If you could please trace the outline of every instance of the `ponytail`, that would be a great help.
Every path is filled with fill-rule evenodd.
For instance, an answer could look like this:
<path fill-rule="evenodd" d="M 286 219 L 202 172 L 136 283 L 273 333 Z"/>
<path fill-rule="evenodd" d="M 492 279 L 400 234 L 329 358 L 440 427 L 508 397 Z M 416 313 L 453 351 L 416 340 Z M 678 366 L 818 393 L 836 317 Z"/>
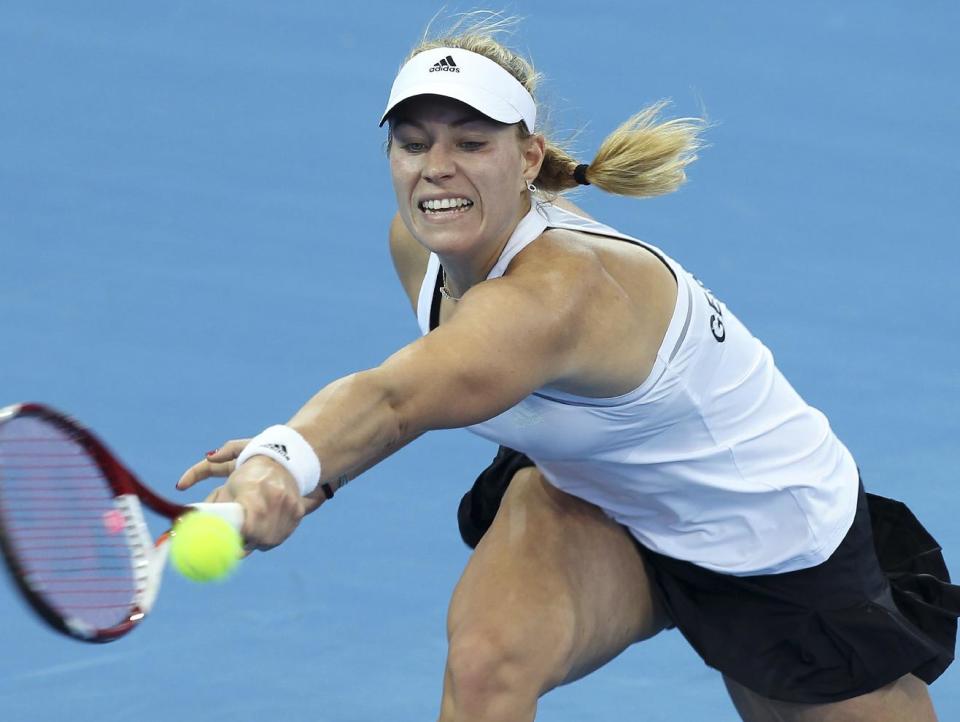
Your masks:
<path fill-rule="evenodd" d="M 629 119 L 609 135 L 603 142 L 593 161 L 585 168 L 577 168 L 582 164 L 563 149 L 548 140 L 546 144 L 546 154 L 535 184 L 546 192 L 559 192 L 573 188 L 584 181 L 607 192 L 624 196 L 645 197 L 667 194 L 677 189 L 686 179 L 685 169 L 697 156 L 697 151 L 702 145 L 700 135 L 706 124 L 704 120 L 696 118 L 681 118 L 660 122 L 658 115 L 668 102 L 661 101 L 646 108 Z"/>

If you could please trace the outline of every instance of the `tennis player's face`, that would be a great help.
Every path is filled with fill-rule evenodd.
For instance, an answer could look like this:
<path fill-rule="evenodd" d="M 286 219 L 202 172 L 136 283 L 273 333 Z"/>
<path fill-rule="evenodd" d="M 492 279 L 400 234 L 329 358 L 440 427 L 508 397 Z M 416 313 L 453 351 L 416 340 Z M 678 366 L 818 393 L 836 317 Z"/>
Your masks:
<path fill-rule="evenodd" d="M 519 138 L 515 126 L 495 122 L 460 102 L 437 96 L 420 96 L 405 103 L 393 124 L 390 151 L 391 173 L 401 216 L 410 231 L 426 248 L 449 260 L 465 256 L 490 256 L 491 265 L 518 222 L 530 208 L 524 173 L 532 171 L 531 154 L 524 151 L 530 142 Z M 483 260 L 474 258 L 468 265 L 486 265 Z M 540 162 L 534 152 L 534 163 Z"/>

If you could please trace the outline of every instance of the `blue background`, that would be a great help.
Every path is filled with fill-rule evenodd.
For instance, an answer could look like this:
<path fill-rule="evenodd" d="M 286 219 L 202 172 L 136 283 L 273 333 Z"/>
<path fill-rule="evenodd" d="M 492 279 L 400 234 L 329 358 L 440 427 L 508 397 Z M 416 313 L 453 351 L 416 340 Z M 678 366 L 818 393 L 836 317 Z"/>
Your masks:
<path fill-rule="evenodd" d="M 392 272 L 385 238 L 394 203 L 378 120 L 395 70 L 437 8 L 379 1 L 338 5 L 301 1 L 163 2 L 3 0 L 0 11 L 0 400 L 46 400 L 96 428 L 142 477 L 170 496 L 179 473 L 208 449 L 287 418 L 316 390 L 339 375 L 374 365 L 415 336 L 415 324 Z M 955 2 L 537 2 L 507 6 L 527 18 L 515 40 L 548 76 L 542 92 L 557 136 L 571 137 L 586 162 L 606 132 L 647 103 L 672 96 L 676 115 L 706 114 L 715 126 L 684 190 L 667 198 L 636 202 L 586 190 L 576 200 L 607 222 L 663 248 L 705 281 L 772 350 L 793 385 L 827 416 L 856 456 L 871 490 L 905 499 L 946 547 L 952 571 L 960 571 L 955 449 L 960 434 L 957 299 L 960 158 L 957 29 L 960 10 Z M 436 716 L 444 656 L 446 600 L 468 556 L 455 530 L 456 501 L 493 450 L 464 432 L 437 432 L 422 439 L 356 481 L 278 550 L 249 559 L 231 583 L 204 588 L 168 574 L 157 608 L 141 629 L 109 647 L 85 646 L 53 635 L 27 614 L 10 586 L 0 582 L 0 717 L 6 720 L 216 720 L 426 720 Z M 545 697 L 539 719 L 736 720 L 719 680 L 673 631 L 635 648 L 595 675 Z M 960 672 L 951 669 L 931 689 L 943 720 L 960 718 Z"/>

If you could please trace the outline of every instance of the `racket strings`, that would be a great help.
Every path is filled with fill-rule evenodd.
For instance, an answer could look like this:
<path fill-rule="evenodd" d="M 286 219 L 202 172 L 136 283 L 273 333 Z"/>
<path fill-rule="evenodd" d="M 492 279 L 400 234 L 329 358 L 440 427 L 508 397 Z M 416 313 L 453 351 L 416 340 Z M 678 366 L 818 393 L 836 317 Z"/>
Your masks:
<path fill-rule="evenodd" d="M 23 416 L 0 425 L 0 521 L 9 554 L 13 556 L 27 586 L 62 618 L 98 629 L 110 628 L 126 620 L 138 590 L 136 576 L 123 513 L 118 508 L 110 484 L 88 451 L 64 429 L 37 417 Z"/>

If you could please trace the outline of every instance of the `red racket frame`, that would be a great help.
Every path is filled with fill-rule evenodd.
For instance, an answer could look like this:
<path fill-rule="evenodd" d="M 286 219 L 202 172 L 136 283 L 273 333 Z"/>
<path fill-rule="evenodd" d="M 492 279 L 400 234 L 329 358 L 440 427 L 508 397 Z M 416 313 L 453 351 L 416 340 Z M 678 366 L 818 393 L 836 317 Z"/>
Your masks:
<path fill-rule="evenodd" d="M 115 497 L 126 494 L 136 495 L 149 509 L 171 520 L 191 510 L 191 507 L 173 503 L 159 496 L 141 482 L 130 470 L 126 468 L 94 433 L 69 416 L 41 403 L 21 403 L 11 418 L 30 416 L 49 422 L 63 431 L 86 450 L 102 472 Z M 145 616 L 145 612 L 136 605 L 132 606 L 125 620 L 114 626 L 98 630 L 90 636 L 80 634 L 72 629 L 60 614 L 25 582 L 25 571 L 17 557 L 3 524 L 3 515 L 0 515 L 0 549 L 7 563 L 8 569 L 17 587 L 25 599 L 44 621 L 57 631 L 80 641 L 102 643 L 113 641 L 131 631 Z M 166 532 L 156 542 L 161 543 L 166 536 Z M 0 509 L 3 502 L 0 496 Z"/>

